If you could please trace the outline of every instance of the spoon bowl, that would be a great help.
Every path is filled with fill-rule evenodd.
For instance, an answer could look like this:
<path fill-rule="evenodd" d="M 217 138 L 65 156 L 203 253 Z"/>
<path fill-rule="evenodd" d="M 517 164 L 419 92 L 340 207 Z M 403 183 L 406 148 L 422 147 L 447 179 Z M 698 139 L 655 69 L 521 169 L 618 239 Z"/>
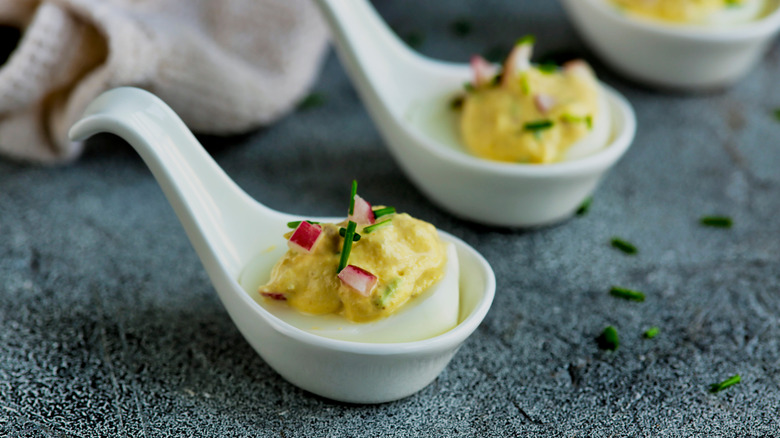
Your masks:
<path fill-rule="evenodd" d="M 437 205 L 462 218 L 489 225 L 530 227 L 558 222 L 572 215 L 586 198 L 591 195 L 606 172 L 625 152 L 633 141 L 636 125 L 634 113 L 629 103 L 614 90 L 602 84 L 612 117 L 612 134 L 610 143 L 594 154 L 564 162 L 542 165 L 508 163 L 485 160 L 469 154 L 458 135 L 457 120 L 449 104 L 472 77 L 472 71 L 468 65 L 443 62 L 424 57 L 409 49 L 390 29 L 368 2 L 361 0 L 346 2 L 338 0 L 317 0 L 330 27 L 338 54 L 367 109 L 395 159 L 412 182 Z"/>
<path fill-rule="evenodd" d="M 440 231 L 441 239 L 454 245 L 460 266 L 460 316 L 458 325 L 444 334 L 420 341 L 388 344 L 351 342 L 326 338 L 299 329 L 275 317 L 250 297 L 238 282 L 244 268 L 259 257 L 270 257 L 267 249 L 283 243 L 280 236 L 288 230 L 286 222 L 305 219 L 335 222 L 344 218 L 304 218 L 272 210 L 252 199 L 233 182 L 205 151 L 173 110 L 151 93 L 139 89 L 126 87 L 105 92 L 89 105 L 83 117 L 71 128 L 70 137 L 78 141 L 100 132 L 110 132 L 123 138 L 137 151 L 154 175 L 181 222 L 229 315 L 246 340 L 272 368 L 291 383 L 310 392 L 335 400 L 356 403 L 379 403 L 406 397 L 422 389 L 437 377 L 460 346 L 482 321 L 491 305 L 495 290 L 495 278 L 491 267 L 479 253 L 458 238 Z"/>

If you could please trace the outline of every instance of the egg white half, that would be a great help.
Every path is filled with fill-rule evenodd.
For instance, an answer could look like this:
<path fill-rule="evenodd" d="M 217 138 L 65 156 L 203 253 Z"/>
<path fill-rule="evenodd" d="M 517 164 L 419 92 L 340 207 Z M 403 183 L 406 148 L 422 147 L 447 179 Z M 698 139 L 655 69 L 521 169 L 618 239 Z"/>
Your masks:
<path fill-rule="evenodd" d="M 390 343 L 411 342 L 431 338 L 454 328 L 458 322 L 460 302 L 459 283 L 459 267 L 457 255 L 454 245 L 447 242 L 447 260 L 444 276 L 426 291 L 411 300 L 395 313 L 383 319 L 366 323 L 354 323 L 339 315 L 312 315 L 302 313 L 283 302 L 262 298 L 256 289 L 268 280 L 272 266 L 276 259 L 265 254 L 248 265 L 238 281 L 250 296 L 273 315 L 291 325 L 308 332 L 324 337 L 348 341 L 370 343 Z"/>
<path fill-rule="evenodd" d="M 612 117 L 609 104 L 607 100 L 606 93 L 600 85 L 596 84 L 598 88 L 598 111 L 597 116 L 592 120 L 593 128 L 587 135 L 570 146 L 563 156 L 562 161 L 568 161 L 578 159 L 592 154 L 607 146 L 611 138 L 612 126 Z"/>

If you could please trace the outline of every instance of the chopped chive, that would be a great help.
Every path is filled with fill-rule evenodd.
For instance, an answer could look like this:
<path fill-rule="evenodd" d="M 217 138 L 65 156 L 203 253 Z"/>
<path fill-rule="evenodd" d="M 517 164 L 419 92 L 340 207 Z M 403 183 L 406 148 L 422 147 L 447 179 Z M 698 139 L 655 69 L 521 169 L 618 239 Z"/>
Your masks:
<path fill-rule="evenodd" d="M 325 103 L 325 98 L 324 94 L 317 92 L 312 92 L 299 102 L 297 106 L 297 110 L 306 110 L 314 108 L 321 106 Z"/>
<path fill-rule="evenodd" d="M 550 74 L 554 73 L 558 70 L 558 66 L 555 64 L 550 62 L 546 62 L 538 65 L 538 67 L 537 67 L 539 71 L 546 74 Z"/>
<path fill-rule="evenodd" d="M 593 128 L 593 119 L 592 115 L 587 115 L 585 118 L 586 128 L 587 126 L 588 130 L 592 130 Z"/>
<path fill-rule="evenodd" d="M 593 198 L 589 196 L 584 200 L 578 208 L 576 212 L 576 215 L 581 216 L 586 214 L 589 210 L 592 203 Z"/>
<path fill-rule="evenodd" d="M 466 19 L 462 18 L 455 21 L 451 24 L 451 30 L 455 35 L 460 37 L 464 37 L 471 33 L 472 29 L 472 23 Z"/>
<path fill-rule="evenodd" d="M 396 291 L 402 280 L 401 278 L 396 278 L 390 283 L 380 295 L 376 297 L 375 303 L 377 307 L 384 309 L 388 301 Z"/>
<path fill-rule="evenodd" d="M 737 7 L 741 5 L 741 4 L 740 0 L 724 0 L 725 5 L 728 7 Z"/>
<path fill-rule="evenodd" d="M 346 228 L 340 227 L 339 230 L 339 235 L 342 237 L 346 237 Z M 361 239 L 361 235 L 360 234 L 355 232 L 353 236 L 353 241 L 356 242 L 360 240 Z"/>
<path fill-rule="evenodd" d="M 516 41 L 516 45 L 530 44 L 534 44 L 536 40 L 535 36 L 531 34 L 529 34 L 522 37 Z"/>
<path fill-rule="evenodd" d="M 660 330 L 657 326 L 653 326 L 648 329 L 643 333 L 643 337 L 647 339 L 651 339 L 657 336 Z"/>
<path fill-rule="evenodd" d="M 619 346 L 619 339 L 617 331 L 615 327 L 611 326 L 607 326 L 603 331 L 596 339 L 597 342 L 600 349 L 615 351 Z"/>
<path fill-rule="evenodd" d="M 353 215 L 354 211 L 355 197 L 357 193 L 357 181 L 353 179 L 351 190 L 350 200 L 348 212 L 349 215 Z"/>
<path fill-rule="evenodd" d="M 476 89 L 474 85 L 470 82 L 467 82 L 463 84 L 464 90 L 469 93 L 474 92 Z"/>
<path fill-rule="evenodd" d="M 355 232 L 357 225 L 354 221 L 349 221 L 347 227 L 344 238 L 344 241 L 342 249 L 338 268 L 338 272 L 341 272 L 347 265 L 348 260 L 351 250 Z"/>
<path fill-rule="evenodd" d="M 530 86 L 529 79 L 527 73 L 528 72 L 521 72 L 520 77 L 519 76 L 521 90 L 524 95 L 529 95 L 530 93 Z"/>
<path fill-rule="evenodd" d="M 733 222 L 731 218 L 723 216 L 705 216 L 700 219 L 700 223 L 705 226 L 724 228 L 732 228 Z"/>
<path fill-rule="evenodd" d="M 294 222 L 289 222 L 287 223 L 287 227 L 294 229 L 298 227 L 302 221 L 292 221 Z M 313 225 L 315 224 L 319 224 L 319 222 L 306 220 L 306 222 L 307 222 Z"/>
<path fill-rule="evenodd" d="M 721 382 L 717 383 L 710 384 L 709 391 L 712 393 L 716 393 L 736 384 L 741 381 L 741 377 L 737 374 Z"/>
<path fill-rule="evenodd" d="M 623 298 L 629 300 L 641 302 L 645 301 L 645 296 L 642 292 L 620 287 L 614 286 L 609 291 L 610 295 L 620 298 Z"/>
<path fill-rule="evenodd" d="M 368 234 L 378 229 L 383 228 L 392 224 L 392 219 L 387 219 L 386 221 L 380 222 L 374 224 L 363 228 L 364 233 Z"/>
<path fill-rule="evenodd" d="M 464 96 L 458 96 L 454 98 L 453 98 L 451 102 L 450 103 L 450 108 L 454 110 L 460 110 L 463 106 L 465 100 Z"/>
<path fill-rule="evenodd" d="M 396 213 L 396 209 L 393 207 L 385 207 L 373 210 L 373 212 L 375 216 L 375 218 L 378 218 L 387 215 Z"/>
<path fill-rule="evenodd" d="M 617 237 L 613 237 L 610 242 L 611 246 L 627 254 L 633 255 L 637 253 L 638 251 L 637 247 L 629 242 Z"/>
<path fill-rule="evenodd" d="M 554 126 L 554 122 L 548 119 L 543 119 L 545 120 L 541 120 L 530 122 L 525 123 L 523 127 L 524 131 L 529 131 L 535 133 L 548 129 L 552 128 Z"/>
<path fill-rule="evenodd" d="M 778 108 L 773 111 L 774 116 L 777 121 L 780 121 L 780 108 Z"/>

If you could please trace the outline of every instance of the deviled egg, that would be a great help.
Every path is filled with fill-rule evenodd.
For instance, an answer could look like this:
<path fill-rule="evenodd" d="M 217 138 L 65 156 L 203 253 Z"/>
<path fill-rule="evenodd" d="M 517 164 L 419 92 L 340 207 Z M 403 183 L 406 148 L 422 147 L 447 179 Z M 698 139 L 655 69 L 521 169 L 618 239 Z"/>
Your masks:
<path fill-rule="evenodd" d="M 761 18 L 767 10 L 770 3 L 766 0 L 606 0 L 628 15 L 641 19 L 653 20 L 686 25 L 719 26 L 726 26 L 744 24 Z"/>
<path fill-rule="evenodd" d="M 533 37 L 525 37 L 516 44 L 500 70 L 477 55 L 470 60 L 475 79 L 469 85 L 462 101 L 460 124 L 461 137 L 470 152 L 476 156 L 492 160 L 519 163 L 542 164 L 575 159 L 589 155 L 605 147 L 610 140 L 611 116 L 604 92 L 590 67 L 582 60 L 571 61 L 560 67 L 553 65 L 533 65 L 530 61 L 534 41 Z"/>
<path fill-rule="evenodd" d="M 356 193 L 356 183 L 353 184 L 349 216 L 338 224 L 303 221 L 288 224 L 293 230 L 286 234 L 288 249 L 273 266 L 251 266 L 249 276 L 243 275 L 242 283 L 260 284 L 254 298 L 273 315 L 298 328 L 325 337 L 349 341 L 381 343 L 410 342 L 434 337 L 451 329 L 459 322 L 459 268 L 454 246 L 440 240 L 435 226 L 389 207 L 373 207 Z"/>

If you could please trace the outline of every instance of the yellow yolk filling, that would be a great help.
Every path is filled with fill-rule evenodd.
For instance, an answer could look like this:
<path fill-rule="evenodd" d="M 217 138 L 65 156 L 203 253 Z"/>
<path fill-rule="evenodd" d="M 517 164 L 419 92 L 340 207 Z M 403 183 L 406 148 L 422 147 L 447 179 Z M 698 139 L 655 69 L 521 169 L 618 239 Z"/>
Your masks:
<path fill-rule="evenodd" d="M 290 250 L 274 266 L 269 283 L 259 288 L 259 293 L 282 293 L 290 306 L 303 313 L 319 315 L 333 313 L 342 315 L 352 322 L 365 322 L 377 320 L 388 316 L 400 309 L 406 302 L 423 292 L 443 277 L 447 258 L 445 248 L 434 226 L 405 214 L 393 214 L 389 218 L 383 217 L 377 221 L 392 220 L 391 225 L 381 227 L 369 233 L 364 232 L 364 227 L 358 227 L 357 231 L 361 236 L 360 240 L 354 242 L 349 257 L 349 264 L 362 268 L 378 277 L 376 286 L 369 296 L 364 296 L 341 282 L 337 272 L 343 240 L 338 231 L 340 227 L 346 227 L 346 222 L 339 224 L 322 224 L 323 236 L 311 254 Z"/>
<path fill-rule="evenodd" d="M 599 90 L 595 81 L 582 75 L 570 74 L 563 71 L 545 71 L 533 67 L 519 73 L 505 85 L 479 88 L 469 93 L 464 100 L 461 119 L 461 135 L 470 152 L 477 156 L 492 160 L 523 163 L 549 163 L 561 160 L 571 145 L 588 135 L 599 112 Z M 535 100 L 539 94 L 551 98 L 554 103 L 547 111 L 540 110 Z M 550 126 L 540 129 L 539 125 L 547 121 L 552 122 Z"/>
<path fill-rule="evenodd" d="M 743 6 L 748 1 L 744 0 L 610 0 L 618 7 L 627 12 L 646 18 L 683 23 L 690 23 L 705 22 L 712 15 L 730 8 Z"/>

